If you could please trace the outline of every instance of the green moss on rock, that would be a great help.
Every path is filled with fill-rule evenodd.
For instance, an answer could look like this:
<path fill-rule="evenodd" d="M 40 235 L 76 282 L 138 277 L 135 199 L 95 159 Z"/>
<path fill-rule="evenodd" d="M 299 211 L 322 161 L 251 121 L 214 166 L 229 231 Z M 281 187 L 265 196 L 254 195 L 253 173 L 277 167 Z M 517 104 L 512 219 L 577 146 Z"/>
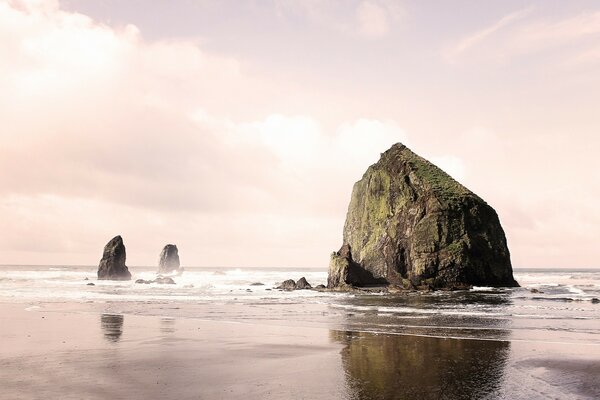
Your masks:
<path fill-rule="evenodd" d="M 423 284 L 438 288 L 461 287 L 472 285 L 513 286 L 518 285 L 513 278 L 509 252 L 504 233 L 496 213 L 487 203 L 433 164 L 414 153 L 402 144 L 396 144 L 383 154 L 377 163 L 369 167 L 361 179 L 354 186 L 344 228 L 343 245 L 351 249 L 353 258 L 333 256 L 330 268 L 330 286 L 372 284 L 373 280 L 403 286 L 409 281 L 416 286 Z M 347 281 L 342 273 L 341 260 L 346 260 L 349 265 L 368 272 L 373 279 Z M 355 278 L 361 274 L 353 273 Z"/>

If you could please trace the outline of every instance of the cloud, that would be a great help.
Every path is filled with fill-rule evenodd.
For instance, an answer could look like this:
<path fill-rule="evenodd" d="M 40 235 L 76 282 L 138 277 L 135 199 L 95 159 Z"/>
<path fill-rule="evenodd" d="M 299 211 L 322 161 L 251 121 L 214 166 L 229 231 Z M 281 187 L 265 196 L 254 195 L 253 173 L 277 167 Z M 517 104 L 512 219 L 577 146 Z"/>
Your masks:
<path fill-rule="evenodd" d="M 516 32 L 515 45 L 519 44 L 524 48 L 528 48 L 532 46 L 535 48 L 541 48 L 549 46 L 558 46 L 566 44 L 572 41 L 600 34 L 600 12 L 595 11 L 585 13 L 561 19 L 532 21 L 531 23 L 524 26 Z"/>
<path fill-rule="evenodd" d="M 559 266 L 563 267 L 592 266 L 594 262 L 578 256 L 589 254 L 589 249 L 594 248 L 596 239 L 595 231 L 600 218 L 600 210 L 595 206 L 594 195 L 600 193 L 600 181 L 592 179 L 589 171 L 593 170 L 596 159 L 588 141 L 578 142 L 575 137 L 551 135 L 546 132 L 539 135 L 517 135 L 511 136 L 511 132 L 499 131 L 484 127 L 474 127 L 455 137 L 455 157 L 462 161 L 466 172 L 461 182 L 489 203 L 497 211 L 506 234 L 511 252 L 513 265 L 517 267 L 540 267 Z M 432 157 L 434 163 L 439 159 Z M 571 168 L 576 163 L 577 169 Z"/>
<path fill-rule="evenodd" d="M 526 57 L 544 52 L 560 52 L 561 61 L 562 65 L 579 65 L 589 62 L 595 62 L 597 50 L 597 40 L 600 36 L 600 11 L 591 11 L 568 17 L 556 18 L 533 16 L 534 9 L 530 7 L 507 15 L 488 27 L 468 35 L 453 45 L 444 49 L 444 55 L 447 61 L 453 63 L 469 60 L 504 62 L 510 61 L 518 57 Z"/>
<path fill-rule="evenodd" d="M 405 133 L 395 122 L 358 118 L 328 130 L 312 115 L 287 115 L 276 111 L 251 119 L 242 117 L 261 99 L 271 98 L 271 107 L 276 110 L 278 98 L 271 95 L 282 88 L 278 83 L 257 80 L 244 74 L 242 65 L 235 59 L 208 54 L 188 40 L 146 42 L 135 26 L 112 27 L 98 23 L 83 15 L 62 11 L 55 2 L 0 2 L 0 86 L 0 117 L 4 127 L 0 132 L 0 218 L 4 223 L 0 238 L 0 254 L 5 262 L 31 260 L 45 262 L 95 263 L 98 249 L 111 237 L 119 232 L 138 250 L 130 253 L 134 264 L 154 263 L 155 254 L 166 241 L 181 243 L 190 263 L 244 265 L 324 265 L 328 253 L 338 242 L 351 187 L 368 165 L 376 161 L 381 151 L 397 141 L 406 141 Z"/>
<path fill-rule="evenodd" d="M 108 26 L 81 14 L 61 10 L 57 1 L 0 1 L 0 221 L 0 260 L 4 263 L 97 263 L 103 244 L 117 233 L 124 235 L 131 265 L 153 264 L 164 243 L 178 243 L 185 265 L 325 266 L 331 250 L 338 247 L 352 185 L 391 143 L 401 141 L 433 161 L 491 204 L 498 211 L 508 235 L 516 266 L 589 265 L 600 216 L 595 206 L 600 187 L 592 175 L 598 169 L 594 131 L 594 86 L 588 83 L 564 93 L 568 79 L 547 78 L 542 82 L 559 96 L 547 96 L 527 86 L 506 85 L 506 99 L 483 85 L 474 92 L 473 82 L 461 81 L 475 104 L 454 92 L 443 93 L 419 113 L 421 92 L 405 92 L 371 102 L 374 92 L 363 99 L 364 85 L 335 94 L 331 87 L 311 87 L 310 80 L 294 77 L 221 54 L 210 53 L 194 39 L 148 41 L 134 25 Z M 576 16 L 544 18 L 534 15 L 515 19 L 464 49 L 457 61 L 482 62 L 497 53 L 510 60 L 538 50 L 553 61 L 586 53 L 581 63 L 597 63 L 596 13 L 590 12 Z M 318 34 L 334 30 L 352 39 L 361 36 L 356 11 L 361 2 L 354 2 Z M 403 13 L 391 2 L 369 1 L 387 11 L 388 33 L 368 40 L 392 36 Z M 410 100 L 410 107 L 397 112 L 408 120 L 400 121 L 378 117 L 378 109 L 391 109 Z M 313 2 L 315 9 L 324 11 L 324 24 L 342 2 Z M 487 126 L 459 134 L 475 117 Z M 408 138 L 403 125 L 415 127 Z M 301 14 L 302 23 L 318 24 Z M 372 109 L 366 117 L 356 110 Z M 337 31 L 340 22 L 348 31 Z M 531 49 L 520 48 L 519 39 Z"/>
<path fill-rule="evenodd" d="M 446 59 L 453 62 L 464 53 L 481 44 L 499 31 L 515 22 L 528 16 L 533 10 L 532 6 L 509 14 L 503 17 L 491 25 L 474 33 L 470 34 L 462 39 L 456 44 L 446 50 Z"/>

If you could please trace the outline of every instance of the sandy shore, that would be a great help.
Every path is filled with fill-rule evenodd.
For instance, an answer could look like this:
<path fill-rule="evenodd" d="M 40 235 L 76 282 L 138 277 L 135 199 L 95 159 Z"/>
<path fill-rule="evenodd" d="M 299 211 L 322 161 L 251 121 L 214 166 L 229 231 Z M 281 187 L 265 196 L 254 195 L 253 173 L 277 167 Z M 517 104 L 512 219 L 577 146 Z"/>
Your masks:
<path fill-rule="evenodd" d="M 24 311 L 22 306 L 3 305 L 1 338 L 3 356 L 0 365 L 0 398 L 5 399 L 210 399 L 344 398 L 343 376 L 338 375 L 341 365 L 339 354 L 341 345 L 332 345 L 326 330 L 310 328 L 290 328 L 247 324 L 122 315 Z"/>
<path fill-rule="evenodd" d="M 314 327 L 284 326 L 187 319 L 65 311 L 56 306 L 50 311 L 20 304 L 0 304 L 0 339 L 2 354 L 0 365 L 0 399 L 383 399 L 471 399 L 475 398 L 538 399 L 591 399 L 600 397 L 600 358 L 598 346 L 574 346 L 558 343 L 444 339 L 418 336 L 377 334 Z"/>

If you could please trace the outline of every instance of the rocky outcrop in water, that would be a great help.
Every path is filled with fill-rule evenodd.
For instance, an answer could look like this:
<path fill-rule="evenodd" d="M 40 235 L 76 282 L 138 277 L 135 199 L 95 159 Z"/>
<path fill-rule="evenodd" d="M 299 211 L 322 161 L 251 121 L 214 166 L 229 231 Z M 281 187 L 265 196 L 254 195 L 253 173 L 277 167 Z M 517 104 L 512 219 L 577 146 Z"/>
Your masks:
<path fill-rule="evenodd" d="M 180 267 L 180 261 L 178 253 L 178 249 L 176 245 L 172 244 L 167 244 L 160 253 L 159 259 L 158 274 L 164 274 L 177 273 L 183 271 Z"/>
<path fill-rule="evenodd" d="M 290 279 L 283 281 L 277 288 L 277 289 L 288 290 L 288 291 L 295 290 L 296 286 L 296 282 L 294 280 Z"/>
<path fill-rule="evenodd" d="M 344 228 L 342 248 L 331 256 L 328 280 L 328 288 L 389 284 L 410 288 L 422 287 L 435 288 L 464 288 L 470 285 L 499 286 L 518 286 L 513 277 L 510 256 L 504 233 L 495 210 L 483 200 L 440 169 L 401 144 L 396 144 L 382 154 L 379 161 L 368 168 L 361 180 L 354 185 Z"/>
<path fill-rule="evenodd" d="M 125 264 L 126 260 L 126 250 L 121 236 L 116 236 L 108 242 L 104 248 L 102 259 L 100 261 L 97 275 L 99 280 L 131 280 L 131 274 Z"/>
<path fill-rule="evenodd" d="M 301 277 L 296 283 L 296 287 L 294 287 L 298 290 L 309 289 L 313 288 L 312 287 L 305 278 L 306 277 Z"/>
<path fill-rule="evenodd" d="M 280 289 L 289 291 L 294 290 L 312 289 L 312 287 L 305 278 L 306 277 L 301 277 L 297 282 L 292 279 L 290 279 L 286 280 L 279 285 L 276 289 Z"/>

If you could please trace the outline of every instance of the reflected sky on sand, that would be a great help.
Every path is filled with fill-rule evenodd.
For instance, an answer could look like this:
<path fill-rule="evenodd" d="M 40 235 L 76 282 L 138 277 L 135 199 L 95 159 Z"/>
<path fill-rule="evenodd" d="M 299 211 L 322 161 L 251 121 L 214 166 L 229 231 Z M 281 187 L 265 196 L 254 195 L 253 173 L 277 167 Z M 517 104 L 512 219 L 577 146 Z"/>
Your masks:
<path fill-rule="evenodd" d="M 100 321 L 103 334 L 106 341 L 113 343 L 119 342 L 123 332 L 124 315 L 108 314 L 101 314 Z"/>
<path fill-rule="evenodd" d="M 406 335 L 383 335 L 361 332 L 331 330 L 330 334 L 333 341 L 344 344 L 341 354 L 349 397 L 355 399 L 490 399 L 499 398 L 506 365 L 510 350 L 510 342 L 490 340 L 462 340 Z"/>

